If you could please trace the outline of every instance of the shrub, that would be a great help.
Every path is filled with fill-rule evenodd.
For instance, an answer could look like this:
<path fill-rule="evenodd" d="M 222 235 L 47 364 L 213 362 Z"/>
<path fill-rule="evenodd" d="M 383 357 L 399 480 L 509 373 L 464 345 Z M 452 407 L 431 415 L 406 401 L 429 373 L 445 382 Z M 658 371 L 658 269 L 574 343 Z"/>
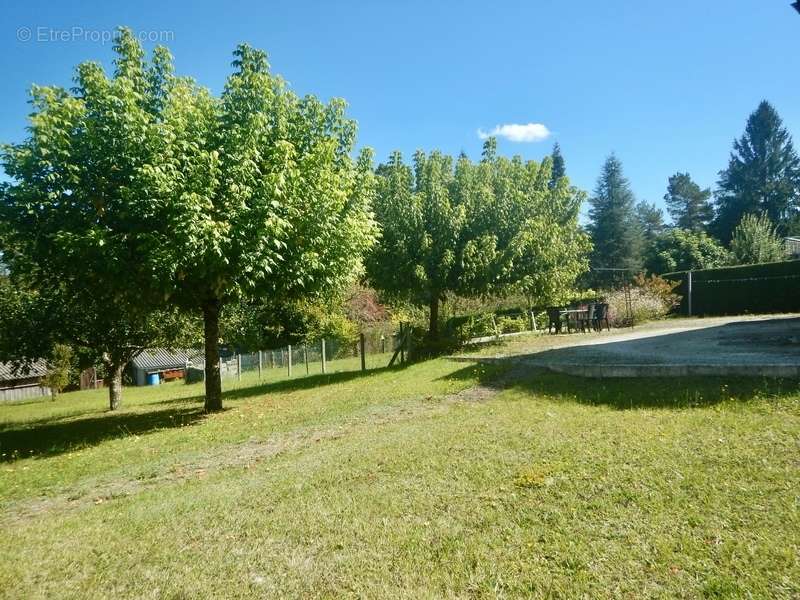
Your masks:
<path fill-rule="evenodd" d="M 679 284 L 656 275 L 651 275 L 647 277 L 642 274 L 638 274 L 634 279 L 634 285 L 656 296 L 669 306 L 670 310 L 676 308 L 680 303 L 681 296 L 675 292 Z"/>
<path fill-rule="evenodd" d="M 42 380 L 42 385 L 50 389 L 52 399 L 55 400 L 60 392 L 70 383 L 70 378 L 74 365 L 74 353 L 71 347 L 63 344 L 55 344 L 53 349 L 51 358 L 48 362 L 48 368 L 46 373 Z"/>
<path fill-rule="evenodd" d="M 476 315 L 472 315 L 465 317 L 451 320 L 446 330 L 455 334 L 464 341 L 477 337 L 481 337 L 495 334 L 494 324 L 491 313 L 483 313 Z"/>
<path fill-rule="evenodd" d="M 716 240 L 704 232 L 681 229 L 676 228 L 667 231 L 657 237 L 647 250 L 645 263 L 648 271 L 656 273 L 674 272 L 680 270 L 710 268 L 724 266 L 731 263 L 730 253 Z"/>
<path fill-rule="evenodd" d="M 665 317 L 677 304 L 679 297 L 671 292 L 676 285 L 666 282 L 670 292 L 666 294 L 666 289 L 660 281 L 649 279 L 641 281 L 641 285 L 634 285 L 630 287 L 631 301 L 631 314 L 628 315 L 625 292 L 621 289 L 607 293 L 605 297 L 609 307 L 609 323 L 614 327 L 624 326 L 628 324 L 627 320 L 630 315 L 634 323 L 639 323 L 645 321 Z"/>
<path fill-rule="evenodd" d="M 528 322 L 524 315 L 518 317 L 504 316 L 497 318 L 497 327 L 500 333 L 514 333 L 526 331 L 528 327 Z"/>
<path fill-rule="evenodd" d="M 438 336 L 435 340 L 431 340 L 425 327 L 416 326 L 411 328 L 410 335 L 410 342 L 408 350 L 408 356 L 410 361 L 415 361 L 422 360 L 454 352 L 463 346 L 463 341 L 457 332 L 451 331 L 440 332 Z"/>
<path fill-rule="evenodd" d="M 786 259 L 785 247 L 774 226 L 766 214 L 758 215 L 749 214 L 744 216 L 734 231 L 730 246 L 736 264 L 743 265 L 777 262 Z"/>

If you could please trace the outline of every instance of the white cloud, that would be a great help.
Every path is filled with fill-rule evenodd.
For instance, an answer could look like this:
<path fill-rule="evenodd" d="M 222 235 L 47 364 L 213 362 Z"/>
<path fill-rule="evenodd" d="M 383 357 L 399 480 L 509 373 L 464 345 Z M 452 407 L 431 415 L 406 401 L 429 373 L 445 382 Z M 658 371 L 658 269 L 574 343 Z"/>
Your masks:
<path fill-rule="evenodd" d="M 518 142 L 529 143 L 542 141 L 548 138 L 552 134 L 544 124 L 536 123 L 529 123 L 527 124 L 509 124 L 497 125 L 491 131 L 486 132 L 481 129 L 477 132 L 480 139 L 485 139 L 489 137 L 502 137 L 513 142 Z"/>

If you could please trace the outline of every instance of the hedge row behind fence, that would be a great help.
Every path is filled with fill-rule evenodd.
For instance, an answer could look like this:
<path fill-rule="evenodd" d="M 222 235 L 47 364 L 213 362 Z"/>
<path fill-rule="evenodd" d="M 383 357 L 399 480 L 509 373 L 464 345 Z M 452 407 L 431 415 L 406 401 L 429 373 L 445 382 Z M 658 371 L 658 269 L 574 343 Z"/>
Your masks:
<path fill-rule="evenodd" d="M 800 260 L 782 262 L 739 266 L 692 271 L 692 315 L 723 315 L 786 312 L 800 312 Z M 666 279 L 681 282 L 676 291 L 682 298 L 680 308 L 681 314 L 688 314 L 688 300 L 687 271 L 662 275 Z"/>

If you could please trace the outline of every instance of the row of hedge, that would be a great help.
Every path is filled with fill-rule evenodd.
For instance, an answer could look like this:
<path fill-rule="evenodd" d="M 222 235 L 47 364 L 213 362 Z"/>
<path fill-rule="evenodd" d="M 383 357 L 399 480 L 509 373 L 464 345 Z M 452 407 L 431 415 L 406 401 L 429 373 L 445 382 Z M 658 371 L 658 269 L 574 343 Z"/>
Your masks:
<path fill-rule="evenodd" d="M 692 314 L 701 316 L 787 312 L 800 312 L 800 260 L 719 268 L 692 271 Z M 681 282 L 676 291 L 682 298 L 680 308 L 681 314 L 688 314 L 688 271 L 664 274 L 665 279 Z"/>

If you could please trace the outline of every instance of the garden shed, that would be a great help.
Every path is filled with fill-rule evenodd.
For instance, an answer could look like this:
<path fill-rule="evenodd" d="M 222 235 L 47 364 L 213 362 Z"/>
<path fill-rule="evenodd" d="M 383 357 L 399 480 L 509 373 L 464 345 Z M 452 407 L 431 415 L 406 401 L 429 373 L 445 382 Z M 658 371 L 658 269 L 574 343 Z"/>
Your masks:
<path fill-rule="evenodd" d="M 131 376 L 133 383 L 138 386 L 157 384 L 166 381 L 184 378 L 187 365 L 202 359 L 202 351 L 196 350 L 147 349 L 134 358 L 130 363 Z"/>
<path fill-rule="evenodd" d="M 44 396 L 50 393 L 49 388 L 42 386 L 41 381 L 47 370 L 46 364 L 42 361 L 37 361 L 26 368 L 17 366 L 10 362 L 0 362 L 0 401 L 22 400 Z"/>

